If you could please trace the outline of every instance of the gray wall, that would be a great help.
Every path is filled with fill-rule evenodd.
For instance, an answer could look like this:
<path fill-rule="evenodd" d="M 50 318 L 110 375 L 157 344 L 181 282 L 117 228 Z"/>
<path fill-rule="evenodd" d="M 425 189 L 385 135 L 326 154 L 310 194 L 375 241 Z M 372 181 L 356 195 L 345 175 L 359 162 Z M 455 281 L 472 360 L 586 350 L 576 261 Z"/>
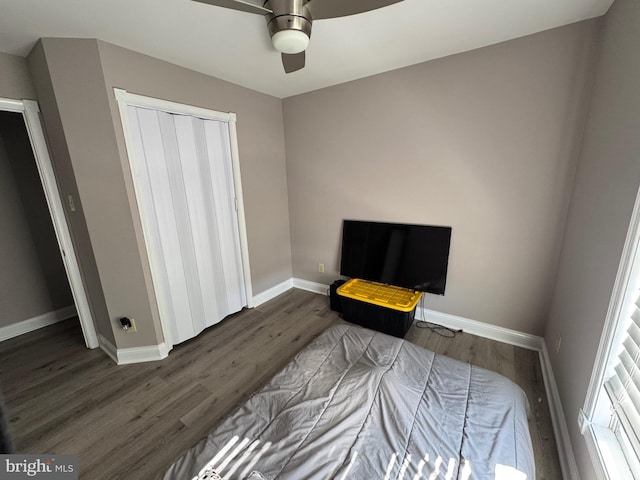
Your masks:
<path fill-rule="evenodd" d="M 444 297 L 428 295 L 426 308 L 534 334 L 542 335 L 548 310 L 566 212 L 595 60 L 595 47 L 600 25 L 596 19 L 290 98 L 284 100 L 287 167 L 294 276 L 326 284 L 338 277 L 342 218 L 453 226 L 447 291 Z M 318 263 L 325 263 L 325 274 L 318 273 Z"/>
<path fill-rule="evenodd" d="M 37 99 L 35 91 L 26 60 L 23 58 L 7 54 L 0 52 L 0 97 L 19 100 L 26 99 Z"/>
<path fill-rule="evenodd" d="M 113 91 L 114 86 L 130 92 L 224 112 L 235 112 L 237 116 L 238 139 L 242 181 L 246 213 L 252 281 L 254 294 L 260 293 L 290 278 L 292 274 L 283 121 L 281 100 L 202 74 L 104 42 L 98 42 L 103 71 L 112 113 L 113 125 L 117 138 L 121 163 L 131 204 L 135 206 L 121 124 Z M 136 228 L 140 229 L 137 213 L 133 212 Z"/>
<path fill-rule="evenodd" d="M 135 204 L 121 126 L 113 93 L 114 86 L 136 93 L 238 114 L 239 145 L 249 240 L 249 252 L 254 293 L 259 293 L 291 277 L 291 270 L 282 110 L 280 100 L 106 43 L 88 39 L 43 39 L 29 58 L 50 140 L 56 167 L 60 173 L 63 197 L 70 193 L 78 196 L 79 212 L 67 212 L 77 226 L 87 228 L 86 246 L 91 248 L 98 276 L 91 284 L 101 288 L 104 303 L 99 330 L 109 329 L 118 348 L 154 345 L 163 340 L 138 216 Z M 136 319 L 138 334 L 124 334 L 117 328 L 116 318 L 127 315 Z"/>
<path fill-rule="evenodd" d="M 621 256 L 640 180 L 640 57 L 637 52 L 640 41 L 640 3 L 635 0 L 616 0 L 605 18 L 601 51 L 592 101 L 580 157 L 558 272 L 557 284 L 545 336 L 579 468 L 583 480 L 595 478 L 584 440 L 577 428 L 577 412 L 583 405 Z M 558 334 L 563 338 L 560 352 L 556 354 L 553 347 Z"/>
<path fill-rule="evenodd" d="M 64 125 L 62 119 L 68 115 L 68 110 L 73 108 L 61 93 L 59 98 L 55 88 L 60 84 L 65 84 L 65 74 L 78 82 L 78 95 L 75 101 L 83 101 L 88 108 L 96 102 L 89 94 L 82 98 L 82 93 L 96 83 L 90 81 L 95 70 L 91 61 L 98 51 L 94 41 L 79 45 L 80 48 L 69 52 L 68 57 L 63 56 L 55 63 L 57 57 L 53 54 L 51 69 L 42 40 L 34 47 L 28 58 L 28 64 L 37 93 L 52 161 L 68 224 L 92 315 L 97 332 L 111 342 L 115 342 L 114 335 L 97 266 L 83 206 L 76 180 L 75 167 L 71 160 L 69 143 L 78 137 L 71 124 Z M 74 199 L 75 211 L 71 211 L 66 200 L 70 194 Z M 82 162 L 82 157 L 76 162 Z M 100 220 L 97 214 L 96 221 Z"/>
<path fill-rule="evenodd" d="M 115 135 L 96 40 L 56 39 L 41 39 L 57 109 L 64 134 L 64 140 L 68 153 L 69 165 L 64 165 L 72 171 L 77 187 L 77 205 L 82 209 L 69 214 L 73 218 L 81 217 L 85 222 L 98 273 L 108 316 L 101 319 L 101 330 L 115 330 L 117 318 L 125 316 L 136 319 L 138 334 L 125 336 L 118 330 L 112 334 L 118 347 L 159 344 L 163 339 L 153 302 L 146 289 L 141 256 L 137 247 L 115 139 Z M 52 132 L 45 116 L 45 123 L 52 137 Z M 61 191 L 64 198 L 69 192 Z"/>
<path fill-rule="evenodd" d="M 0 236 L 0 310 L 0 327 L 15 323 L 73 305 L 73 301 L 62 262 L 25 125 L 21 114 L 16 113 L 0 112 L 0 222 L 2 226 Z"/>

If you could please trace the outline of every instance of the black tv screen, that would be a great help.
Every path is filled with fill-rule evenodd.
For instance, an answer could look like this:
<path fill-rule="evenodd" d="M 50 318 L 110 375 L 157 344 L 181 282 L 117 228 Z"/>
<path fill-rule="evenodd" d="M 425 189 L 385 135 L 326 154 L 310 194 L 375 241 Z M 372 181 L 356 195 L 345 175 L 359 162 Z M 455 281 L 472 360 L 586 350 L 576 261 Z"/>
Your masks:
<path fill-rule="evenodd" d="M 452 227 L 384 223 L 352 220 L 344 220 L 340 274 L 344 276 L 382 283 L 440 295 L 444 295 L 446 282 Z"/>

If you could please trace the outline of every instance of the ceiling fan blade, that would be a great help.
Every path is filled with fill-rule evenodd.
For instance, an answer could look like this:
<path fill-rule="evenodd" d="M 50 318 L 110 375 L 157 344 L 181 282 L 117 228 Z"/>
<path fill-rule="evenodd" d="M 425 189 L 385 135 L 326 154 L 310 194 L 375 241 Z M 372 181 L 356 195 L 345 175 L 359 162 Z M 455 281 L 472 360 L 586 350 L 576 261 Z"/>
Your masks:
<path fill-rule="evenodd" d="M 404 0 L 309 0 L 306 7 L 310 12 L 314 20 L 342 17 L 362 13 L 398 3 Z"/>
<path fill-rule="evenodd" d="M 286 73 L 291 73 L 304 68 L 305 64 L 305 51 L 297 54 L 281 54 L 283 66 Z"/>
<path fill-rule="evenodd" d="M 220 7 L 251 13 L 263 15 L 273 13 L 273 11 L 245 0 L 192 0 L 197 2 Z"/>

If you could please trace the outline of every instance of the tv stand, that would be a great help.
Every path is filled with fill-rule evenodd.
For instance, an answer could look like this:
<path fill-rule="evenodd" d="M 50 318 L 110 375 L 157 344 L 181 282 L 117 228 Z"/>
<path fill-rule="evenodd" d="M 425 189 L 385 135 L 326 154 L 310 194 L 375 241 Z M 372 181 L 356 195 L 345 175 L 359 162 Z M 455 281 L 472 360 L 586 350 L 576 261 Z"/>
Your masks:
<path fill-rule="evenodd" d="M 369 328 L 398 337 L 403 338 L 410 327 L 415 317 L 416 306 L 422 295 L 422 292 L 394 286 L 358 279 L 351 279 L 336 290 L 341 299 L 343 318 L 348 321 Z"/>

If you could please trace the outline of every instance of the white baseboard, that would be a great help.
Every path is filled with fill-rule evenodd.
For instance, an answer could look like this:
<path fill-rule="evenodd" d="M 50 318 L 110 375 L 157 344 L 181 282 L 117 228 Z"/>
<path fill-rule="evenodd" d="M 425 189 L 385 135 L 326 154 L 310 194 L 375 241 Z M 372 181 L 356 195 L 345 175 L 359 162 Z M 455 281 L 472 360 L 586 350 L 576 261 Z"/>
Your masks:
<path fill-rule="evenodd" d="M 139 363 L 162 360 L 168 356 L 170 349 L 164 342 L 158 345 L 147 346 L 141 347 L 117 348 L 103 336 L 99 334 L 99 342 L 102 349 L 111 359 L 119 365 Z"/>
<path fill-rule="evenodd" d="M 512 345 L 540 352 L 545 340 L 541 337 L 498 326 L 432 310 L 424 309 L 418 307 L 416 314 L 416 319 L 422 320 L 434 323 L 457 330 L 460 329 L 467 333 L 498 341 Z"/>
<path fill-rule="evenodd" d="M 425 320 L 425 314 L 427 321 L 439 324 L 450 328 L 461 329 L 466 332 L 486 338 L 537 351 L 541 351 L 545 339 L 541 337 L 461 317 L 432 310 L 418 308 L 416 312 L 416 319 Z M 320 294 L 326 295 L 329 285 L 297 278 L 292 278 L 254 297 L 255 303 L 263 303 L 270 300 L 292 288 L 296 288 Z"/>
<path fill-rule="evenodd" d="M 117 349 L 112 343 L 99 333 L 98 334 L 98 339 L 100 348 L 117 364 L 118 362 Z"/>
<path fill-rule="evenodd" d="M 74 305 L 63 308 L 50 312 L 6 326 L 0 327 L 0 341 L 3 341 L 56 323 L 73 317 L 77 315 L 76 309 Z"/>
<path fill-rule="evenodd" d="M 308 291 L 315 293 L 326 295 L 326 294 L 330 286 L 323 284 L 319 283 L 301 279 L 297 278 L 293 278 L 293 287 L 303 290 Z"/>
<path fill-rule="evenodd" d="M 268 301 L 269 301 L 291 289 L 295 288 L 321 294 L 325 294 L 330 286 L 314 282 L 296 278 L 291 278 L 269 289 L 254 296 L 253 299 L 254 307 L 256 307 Z"/>
<path fill-rule="evenodd" d="M 142 347 L 134 347 L 118 349 L 117 354 L 119 365 L 148 362 L 161 360 L 167 357 L 170 350 L 164 342 L 162 344 Z"/>
<path fill-rule="evenodd" d="M 571 442 L 565 415 L 562 406 L 559 393 L 553 372 L 547 347 L 544 341 L 539 352 L 543 379 L 548 400 L 554 433 L 559 453 L 562 475 L 565 480 L 579 480 L 579 474 L 577 465 Z"/>
<path fill-rule="evenodd" d="M 289 279 L 265 291 L 258 294 L 253 297 L 253 306 L 256 307 L 280 295 L 293 288 L 293 279 Z"/>
<path fill-rule="evenodd" d="M 425 320 L 451 328 L 460 329 L 471 334 L 540 352 L 545 340 L 541 337 L 461 317 L 432 310 L 418 308 L 416 312 L 416 319 Z M 297 278 L 292 278 L 254 297 L 256 305 L 270 300 L 292 288 L 296 288 L 320 294 L 326 295 L 329 285 Z"/>

